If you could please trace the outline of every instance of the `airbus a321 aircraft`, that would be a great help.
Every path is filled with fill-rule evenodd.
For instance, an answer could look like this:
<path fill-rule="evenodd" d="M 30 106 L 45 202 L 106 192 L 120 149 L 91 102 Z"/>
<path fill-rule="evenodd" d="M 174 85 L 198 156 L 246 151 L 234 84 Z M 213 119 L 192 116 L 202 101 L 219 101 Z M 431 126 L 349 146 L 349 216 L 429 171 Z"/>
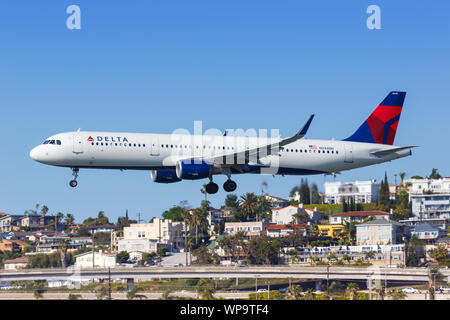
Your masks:
<path fill-rule="evenodd" d="M 51 136 L 40 145 L 31 150 L 30 157 L 34 160 L 49 165 L 72 168 L 73 178 L 69 183 L 71 187 L 76 187 L 79 168 L 110 169 L 151 170 L 151 177 L 154 182 L 167 183 L 208 178 L 210 182 L 206 185 L 206 193 L 215 194 L 219 188 L 213 181 L 213 175 L 225 174 L 228 178 L 223 187 L 226 192 L 233 192 L 237 186 L 231 178 L 232 174 L 253 173 L 262 173 L 285 175 L 333 174 L 343 171 L 385 162 L 411 155 L 412 146 L 398 147 L 393 144 L 406 92 L 391 92 L 356 131 L 348 138 L 341 140 L 312 140 L 304 138 L 314 116 L 313 114 L 301 129 L 294 136 L 287 138 L 250 137 L 223 135 L 155 134 L 82 131 L 62 133 Z"/>

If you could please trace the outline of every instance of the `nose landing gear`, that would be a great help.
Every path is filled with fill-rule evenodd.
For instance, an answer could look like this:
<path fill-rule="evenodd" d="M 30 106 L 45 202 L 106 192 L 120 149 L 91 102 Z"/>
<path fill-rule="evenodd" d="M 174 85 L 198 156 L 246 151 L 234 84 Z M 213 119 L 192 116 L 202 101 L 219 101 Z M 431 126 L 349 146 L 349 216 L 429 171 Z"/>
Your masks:
<path fill-rule="evenodd" d="M 76 187 L 78 184 L 76 180 L 78 176 L 79 168 L 72 168 L 73 181 L 72 179 L 69 183 L 69 185 L 72 187 Z"/>

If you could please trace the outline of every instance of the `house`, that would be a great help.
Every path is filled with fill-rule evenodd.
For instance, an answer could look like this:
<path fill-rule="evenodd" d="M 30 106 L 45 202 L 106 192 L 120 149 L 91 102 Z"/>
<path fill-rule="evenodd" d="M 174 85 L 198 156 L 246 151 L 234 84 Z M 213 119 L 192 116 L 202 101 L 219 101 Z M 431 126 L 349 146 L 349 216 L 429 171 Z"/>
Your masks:
<path fill-rule="evenodd" d="M 98 267 L 102 268 L 115 267 L 116 265 L 116 254 L 109 254 L 105 253 L 100 250 L 99 252 L 88 252 L 75 256 L 75 268 L 89 268 Z"/>
<path fill-rule="evenodd" d="M 170 251 L 176 251 L 184 248 L 184 222 L 175 222 L 169 219 L 154 218 L 151 223 L 131 224 L 130 226 L 124 227 L 123 234 L 123 240 L 149 240 L 156 241 L 159 245 L 163 245 Z M 120 238 L 114 237 L 117 241 L 114 245 L 118 248 Z M 148 241 L 148 245 L 150 245 L 151 241 Z M 126 242 L 122 242 L 123 245 Z"/>
<path fill-rule="evenodd" d="M 231 215 L 232 211 L 229 207 L 227 210 L 217 209 L 209 206 L 208 211 L 207 219 L 210 229 L 210 234 L 214 230 L 214 226 L 220 223 L 224 223 L 226 218 L 227 217 Z M 188 212 L 192 215 L 194 211 L 198 209 L 198 208 L 194 209 L 189 209 Z"/>
<path fill-rule="evenodd" d="M 404 224 L 408 226 L 409 227 L 414 227 L 422 223 L 423 222 L 427 222 L 443 230 L 447 230 L 449 220 L 444 218 L 423 218 L 421 219 L 417 217 L 412 217 L 407 219 L 399 220 L 399 222 Z"/>
<path fill-rule="evenodd" d="M 317 225 L 318 230 L 320 238 L 321 237 L 340 238 L 342 237 L 342 234 L 345 229 L 344 225 L 328 224 L 326 225 Z"/>
<path fill-rule="evenodd" d="M 264 196 L 266 200 L 268 200 L 272 203 L 272 207 L 275 208 L 282 208 L 286 207 L 290 205 L 290 201 L 289 200 L 274 196 L 270 196 L 269 194 L 265 194 Z"/>
<path fill-rule="evenodd" d="M 20 221 L 20 227 L 30 231 L 34 231 L 43 230 L 47 228 L 50 228 L 54 231 L 60 231 L 64 230 L 65 226 L 61 221 L 61 217 L 55 216 L 31 215 L 24 215 L 26 216 L 21 216 Z M 51 224 L 54 225 L 50 227 Z"/>
<path fill-rule="evenodd" d="M 338 224 L 342 225 L 342 224 L 351 222 L 360 223 L 366 219 L 370 217 L 374 217 L 376 219 L 381 219 L 390 220 L 392 214 L 387 212 L 381 211 L 352 211 L 350 212 L 344 212 L 331 215 L 329 219 L 330 224 Z"/>
<path fill-rule="evenodd" d="M 0 233 L 15 231 L 18 231 L 20 228 L 20 219 L 24 216 L 22 215 L 3 215 L 1 216 L 0 217 Z"/>
<path fill-rule="evenodd" d="M 103 232 L 110 233 L 114 231 L 115 227 L 114 225 L 110 224 L 108 225 L 92 225 L 87 227 L 87 229 L 90 234 L 94 234 L 98 232 Z"/>
<path fill-rule="evenodd" d="M 301 232 L 302 236 L 306 236 L 306 233 L 308 226 L 307 224 L 287 224 L 289 225 L 281 224 L 272 224 L 266 227 L 266 234 L 271 237 L 283 237 L 287 236 L 295 230 Z"/>
<path fill-rule="evenodd" d="M 348 259 L 348 262 L 355 262 L 359 260 L 366 262 L 368 259 L 374 266 L 385 266 L 390 267 L 395 266 L 404 265 L 404 244 L 399 244 L 395 245 L 370 245 L 348 246 L 307 247 L 301 247 L 291 248 L 293 247 L 282 248 L 283 253 L 283 258 L 287 263 L 306 264 L 312 264 L 318 261 L 325 262 L 334 262 L 337 260 L 341 260 Z M 294 259 L 287 253 L 292 250 L 295 249 L 297 253 Z M 368 258 L 367 255 L 368 251 L 373 253 L 373 258 Z"/>
<path fill-rule="evenodd" d="M 319 222 L 323 218 L 323 214 L 317 211 L 317 208 L 312 209 L 308 208 L 304 208 L 303 204 L 298 205 L 300 206 L 290 205 L 282 208 L 278 207 L 272 209 L 272 223 L 277 224 L 285 224 L 296 223 L 296 215 L 303 213 L 306 213 L 308 216 L 308 222 L 315 224 Z"/>
<path fill-rule="evenodd" d="M 26 248 L 30 246 L 29 244 L 25 242 L 20 240 L 4 239 L 0 239 L 0 251 L 4 252 L 8 251 L 15 252 L 21 252 L 21 253 L 25 252 Z"/>
<path fill-rule="evenodd" d="M 353 200 L 355 204 L 356 203 L 368 203 L 377 202 L 379 194 L 381 185 L 374 180 L 370 180 L 368 181 L 342 182 L 324 182 L 324 203 L 329 204 L 341 204 L 344 200 L 349 201 Z"/>
<path fill-rule="evenodd" d="M 446 232 L 440 228 L 431 224 L 432 223 L 424 222 L 414 227 L 414 228 L 411 232 L 411 236 L 415 236 L 419 239 L 424 241 L 428 243 L 434 243 L 439 239 L 445 236 Z"/>
<path fill-rule="evenodd" d="M 26 268 L 27 265 L 29 261 L 29 257 L 28 256 L 24 256 L 15 259 L 7 260 L 4 263 L 4 269 L 7 270 L 14 270 Z"/>
<path fill-rule="evenodd" d="M 118 241 L 117 252 L 126 251 L 129 253 L 134 252 L 144 252 L 148 253 L 153 252 L 157 252 L 158 246 L 158 241 L 154 239 L 120 239 Z"/>
<path fill-rule="evenodd" d="M 413 216 L 420 218 L 441 218 L 450 219 L 450 178 L 432 179 L 425 178 L 427 179 L 413 179 L 409 180 L 410 187 L 409 198 L 411 202 Z"/>
<path fill-rule="evenodd" d="M 58 236 L 42 236 L 36 248 L 36 252 L 43 253 L 52 253 L 58 251 L 61 247 L 62 240 L 64 241 L 68 252 L 72 252 L 79 249 L 89 246 L 92 246 L 92 239 L 89 237 L 80 237 Z"/>
<path fill-rule="evenodd" d="M 257 237 L 263 235 L 268 224 L 263 221 L 257 221 L 253 222 L 225 222 L 224 234 L 233 236 L 239 232 L 244 232 L 244 236 L 247 240 L 253 237 Z"/>
<path fill-rule="evenodd" d="M 356 226 L 356 230 L 357 244 L 360 245 L 391 244 L 399 244 L 403 243 L 408 238 L 409 234 L 409 230 L 406 225 L 391 221 L 388 221 L 384 219 L 376 219 Z"/>

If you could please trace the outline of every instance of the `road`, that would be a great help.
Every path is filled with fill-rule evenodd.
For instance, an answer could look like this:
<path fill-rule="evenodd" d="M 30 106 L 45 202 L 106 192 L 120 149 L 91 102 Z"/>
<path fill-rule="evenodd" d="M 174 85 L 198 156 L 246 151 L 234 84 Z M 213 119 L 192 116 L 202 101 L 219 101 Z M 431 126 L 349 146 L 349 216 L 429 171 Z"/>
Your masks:
<path fill-rule="evenodd" d="M 0 292 L 0 300 L 35 300 L 34 294 L 31 292 L 19 292 L 11 291 L 9 292 Z M 218 292 L 213 295 L 217 298 L 232 299 L 247 299 L 249 294 L 250 293 L 254 293 L 254 291 L 249 291 L 245 292 Z M 69 292 L 45 292 L 40 300 L 68 300 Z M 194 292 L 180 291 L 169 294 L 169 296 L 175 296 L 185 298 L 192 298 L 197 299 L 197 294 Z M 74 294 L 80 294 L 82 300 L 97 300 L 97 296 L 96 293 L 86 292 L 71 292 Z M 139 292 L 139 294 L 145 295 L 148 299 L 157 300 L 162 298 L 162 293 L 158 292 L 146 293 Z M 127 300 L 126 292 L 113 292 L 111 296 L 113 300 Z M 407 294 L 406 300 L 429 300 L 425 298 L 425 294 Z M 437 293 L 435 299 L 436 300 L 450 300 L 450 293 L 443 294 Z M 385 300 L 389 300 L 388 296 Z"/>
<path fill-rule="evenodd" d="M 330 267 L 329 269 L 325 266 L 312 267 L 286 266 L 251 266 L 247 268 L 238 268 L 219 266 L 208 266 L 194 265 L 186 267 L 167 267 L 159 266 L 130 268 L 124 267 L 110 268 L 110 275 L 112 279 L 133 279 L 137 281 L 156 279 L 205 278 L 230 279 L 239 278 L 293 278 L 316 279 L 355 280 L 380 279 L 387 280 L 428 282 L 428 268 L 403 268 L 355 267 Z M 68 279 L 74 281 L 84 281 L 94 279 L 107 279 L 109 275 L 109 270 L 104 268 L 86 269 L 55 268 L 51 269 L 4 270 L 0 271 L 0 281 L 27 280 L 59 280 Z M 448 282 L 450 275 L 450 269 L 441 269 L 441 273 Z"/>

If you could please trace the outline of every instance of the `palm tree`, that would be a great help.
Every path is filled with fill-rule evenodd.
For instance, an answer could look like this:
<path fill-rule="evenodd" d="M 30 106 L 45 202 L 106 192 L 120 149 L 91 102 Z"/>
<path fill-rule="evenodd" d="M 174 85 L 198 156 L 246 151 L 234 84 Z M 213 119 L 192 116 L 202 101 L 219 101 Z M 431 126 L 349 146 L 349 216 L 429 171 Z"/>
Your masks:
<path fill-rule="evenodd" d="M 72 225 L 74 222 L 74 216 L 72 214 L 68 213 L 67 215 L 66 213 L 65 219 L 66 223 L 70 226 L 72 226 Z"/>
<path fill-rule="evenodd" d="M 261 183 L 261 196 L 265 195 L 264 194 L 265 189 L 267 192 L 268 184 L 266 180 L 263 180 Z"/>
<path fill-rule="evenodd" d="M 143 288 L 135 287 L 133 287 L 127 294 L 127 298 L 128 300 L 139 299 L 147 299 L 148 297 L 144 295 L 138 294 L 136 293 L 143 291 Z"/>
<path fill-rule="evenodd" d="M 380 288 L 378 288 L 375 290 L 377 294 L 379 300 L 384 300 L 385 295 L 386 293 L 384 284 L 381 284 Z"/>
<path fill-rule="evenodd" d="M 352 300 L 356 300 L 357 298 L 358 289 L 359 289 L 358 285 L 355 283 L 349 283 L 347 286 L 346 290 L 349 292 L 350 298 L 348 299 Z"/>
<path fill-rule="evenodd" d="M 43 298 L 43 290 L 39 289 L 35 289 L 37 290 L 34 290 L 34 297 L 38 300 L 42 298 Z"/>
<path fill-rule="evenodd" d="M 344 258 L 342 259 L 348 263 L 350 263 L 351 259 L 351 257 L 347 254 L 346 254 L 342 257 Z"/>
<path fill-rule="evenodd" d="M 242 210 L 246 217 L 247 221 L 253 216 L 256 214 L 257 208 L 257 196 L 253 193 L 246 193 L 245 195 L 241 196 L 242 199 L 241 204 Z"/>
<path fill-rule="evenodd" d="M 198 282 L 197 289 L 197 294 L 204 300 L 213 300 L 214 298 L 213 294 L 214 294 L 215 291 L 212 284 L 211 285 L 211 281 L 207 279 L 202 279 Z"/>
<path fill-rule="evenodd" d="M 315 298 L 315 294 L 313 289 L 310 288 L 306 290 L 304 297 L 305 300 L 314 300 Z"/>
<path fill-rule="evenodd" d="M 207 195 L 208 193 L 206 191 L 206 184 L 203 184 L 202 188 L 200 189 L 201 193 L 205 195 L 205 201 L 207 201 Z"/>
<path fill-rule="evenodd" d="M 289 287 L 288 292 L 291 297 L 291 299 L 295 300 L 299 300 L 302 295 L 303 289 L 300 285 L 293 285 Z"/>
<path fill-rule="evenodd" d="M 48 213 L 49 209 L 46 205 L 43 205 L 41 208 L 41 213 L 44 218 L 47 213 Z"/>
<path fill-rule="evenodd" d="M 67 252 L 68 244 L 67 240 L 60 240 L 58 245 L 59 249 L 61 263 L 61 267 L 64 268 L 66 267 L 66 256 Z"/>
<path fill-rule="evenodd" d="M 370 260 L 374 258 L 375 257 L 375 253 L 372 251 L 368 251 L 370 252 L 367 252 L 365 256 L 366 258 L 366 259 Z"/>
<path fill-rule="evenodd" d="M 400 172 L 399 175 L 401 179 L 401 181 L 400 185 L 403 185 L 404 177 L 405 179 L 406 173 L 404 172 Z"/>

